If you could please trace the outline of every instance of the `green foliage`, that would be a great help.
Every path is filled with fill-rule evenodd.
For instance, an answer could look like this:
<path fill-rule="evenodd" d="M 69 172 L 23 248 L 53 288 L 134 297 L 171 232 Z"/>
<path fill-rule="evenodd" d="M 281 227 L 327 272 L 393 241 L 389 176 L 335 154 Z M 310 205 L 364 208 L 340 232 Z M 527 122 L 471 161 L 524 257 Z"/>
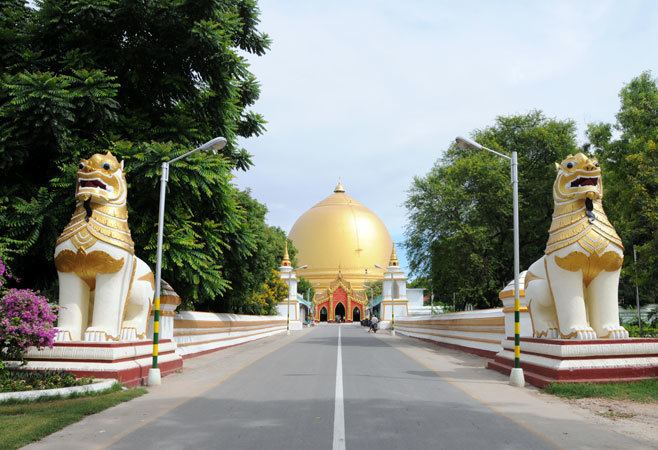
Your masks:
<path fill-rule="evenodd" d="M 258 30 L 259 12 L 254 0 L 180 1 L 137 2 L 130 0 L 41 0 L 33 10 L 18 0 L 9 1 L 0 5 L 0 56 L 5 70 L 0 78 L 0 201 L 0 249 L 11 260 L 13 269 L 26 283 L 50 294 L 55 292 L 56 275 L 52 259 L 55 240 L 73 213 L 76 165 L 80 158 L 109 151 L 125 161 L 129 191 L 130 224 L 138 255 L 154 266 L 160 164 L 216 136 L 225 136 L 229 142 L 219 155 L 202 154 L 176 163 L 170 170 L 164 245 L 163 275 L 190 306 L 212 310 L 243 311 L 242 304 L 256 294 L 278 264 L 283 246 L 283 233 L 264 224 L 266 208 L 231 184 L 233 170 L 247 170 L 251 165 L 251 157 L 237 139 L 257 136 L 265 130 L 263 117 L 249 109 L 259 97 L 260 87 L 243 56 L 244 52 L 261 55 L 269 48 L 269 37 Z"/>
<path fill-rule="evenodd" d="M 640 297 L 644 303 L 653 303 L 658 296 L 658 153 L 656 147 L 658 140 L 658 83 L 649 72 L 645 72 L 624 86 L 620 93 L 621 106 L 615 125 L 600 123 L 589 125 L 587 134 L 603 168 L 604 190 L 604 205 L 607 213 L 623 241 L 625 248 L 625 263 L 620 284 L 620 296 L 623 303 L 634 304 L 634 286 L 636 280 L 640 288 Z M 633 245 L 637 248 L 638 259 L 637 267 L 633 262 Z M 612 138 L 615 130 L 618 138 Z"/>
<path fill-rule="evenodd" d="M 263 283 L 259 292 L 248 299 L 243 306 L 244 312 L 248 314 L 273 315 L 277 314 L 277 304 L 286 299 L 288 294 L 288 288 L 286 282 L 280 278 L 279 271 L 272 270 L 268 279 Z"/>
<path fill-rule="evenodd" d="M 427 290 L 430 285 L 431 281 L 427 278 L 423 277 L 415 277 L 415 278 L 407 283 L 407 287 L 410 288 L 422 288 Z"/>
<path fill-rule="evenodd" d="M 460 310 L 468 303 L 484 308 L 498 305 L 497 292 L 513 277 L 512 198 L 509 162 L 486 152 L 459 149 L 452 145 L 425 177 L 415 177 L 409 192 L 406 205 L 410 217 L 406 242 L 411 270 L 417 276 L 427 278 L 431 283 L 425 287 L 434 291 L 436 298 L 455 299 Z M 552 187 L 555 177 L 554 162 L 559 162 L 568 154 L 576 151 L 574 122 L 546 118 L 541 112 L 536 111 L 523 115 L 496 118 L 496 125 L 474 132 L 474 139 L 488 147 L 506 154 L 515 149 L 519 156 L 520 233 L 521 243 L 521 266 L 525 267 L 542 255 L 547 240 L 553 207 Z"/>
<path fill-rule="evenodd" d="M 280 266 L 287 237 L 283 231 L 277 227 L 268 226 L 265 222 L 265 216 L 267 209 L 261 204 L 250 197 L 248 192 L 241 192 L 239 196 L 239 202 L 245 213 L 241 224 L 242 232 L 238 234 L 233 234 L 229 245 L 232 251 L 226 255 L 226 277 L 231 283 L 232 289 L 224 295 L 220 311 L 256 314 L 268 314 L 272 311 L 269 307 L 261 308 L 253 308 L 253 297 L 261 293 L 264 285 L 271 275 L 271 271 Z M 196 308 L 208 310 L 214 309 L 212 304 L 206 304 Z M 293 248 L 291 254 L 297 253 Z"/>
<path fill-rule="evenodd" d="M 625 323 L 623 324 L 624 328 L 628 331 L 631 337 L 646 337 L 653 338 L 658 337 L 658 327 L 643 322 L 641 333 L 636 319 L 635 324 L 629 324 Z"/>
<path fill-rule="evenodd" d="M 72 374 L 64 371 L 42 370 L 44 371 L 24 370 L 8 370 L 4 372 L 0 372 L 0 392 L 10 392 L 49 389 L 86 385 L 93 382 L 93 378 L 87 377 L 77 378 Z"/>
<path fill-rule="evenodd" d="M 366 293 L 367 293 L 369 299 L 373 299 L 381 295 L 383 291 L 383 280 L 378 280 L 374 281 L 369 281 L 364 284 Z"/>
<path fill-rule="evenodd" d="M 308 280 L 302 277 L 299 277 L 298 280 L 297 290 L 299 294 L 302 294 L 306 300 L 310 300 L 314 298 L 315 289 L 312 283 Z"/>
<path fill-rule="evenodd" d="M 641 381 L 610 383 L 553 383 L 547 386 L 545 390 L 551 394 L 567 398 L 588 398 L 595 397 L 634 401 L 644 403 L 654 403 L 658 402 L 658 379 L 650 379 Z"/>

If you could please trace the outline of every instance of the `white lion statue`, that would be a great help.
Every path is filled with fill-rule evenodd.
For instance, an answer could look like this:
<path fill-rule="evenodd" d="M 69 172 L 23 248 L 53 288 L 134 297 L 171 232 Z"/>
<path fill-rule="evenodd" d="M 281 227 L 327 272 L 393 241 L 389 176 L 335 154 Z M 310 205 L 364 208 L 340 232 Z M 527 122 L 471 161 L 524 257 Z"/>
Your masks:
<path fill-rule="evenodd" d="M 607 218 L 602 205 L 603 190 L 599 163 L 580 152 L 576 156 L 570 155 L 560 164 L 556 164 L 557 174 L 553 189 L 554 209 L 545 255 L 530 266 L 525 279 L 525 292 L 535 337 L 589 339 L 603 338 L 618 339 L 628 338 L 629 334 L 619 323 L 618 290 L 619 276 L 623 261 L 623 245 L 615 230 Z"/>
<path fill-rule="evenodd" d="M 127 187 L 122 164 L 109 151 L 106 155 L 98 154 L 80 162 L 75 196 L 77 201 L 73 216 L 58 239 L 55 250 L 55 262 L 59 279 L 59 296 L 58 341 L 109 341 L 144 339 L 146 335 L 147 320 L 154 293 L 154 276 L 147 264 L 134 255 L 134 246 L 128 224 Z"/>

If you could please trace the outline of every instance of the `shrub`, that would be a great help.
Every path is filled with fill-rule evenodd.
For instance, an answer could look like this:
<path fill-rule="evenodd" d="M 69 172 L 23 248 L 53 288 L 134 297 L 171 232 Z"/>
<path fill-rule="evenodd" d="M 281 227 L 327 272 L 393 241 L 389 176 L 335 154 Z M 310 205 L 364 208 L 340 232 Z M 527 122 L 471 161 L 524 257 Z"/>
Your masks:
<path fill-rule="evenodd" d="M 62 371 L 53 371 L 49 370 L 41 371 L 15 370 L 9 370 L 0 376 L 0 392 L 10 392 L 49 389 L 84 385 L 92 383 L 93 379 L 88 377 L 77 379 L 73 374 Z"/>
<path fill-rule="evenodd" d="M 658 327 L 656 327 L 646 324 L 643 321 L 642 332 L 640 334 L 640 329 L 638 325 L 632 325 L 624 324 L 624 328 L 629 332 L 630 337 L 654 337 L 658 336 Z"/>
<path fill-rule="evenodd" d="M 0 360 L 6 360 L 23 361 L 23 357 L 28 348 L 33 346 L 39 349 L 46 347 L 52 347 L 56 333 L 55 325 L 57 307 L 49 304 L 46 298 L 28 289 L 9 289 L 0 301 Z"/>

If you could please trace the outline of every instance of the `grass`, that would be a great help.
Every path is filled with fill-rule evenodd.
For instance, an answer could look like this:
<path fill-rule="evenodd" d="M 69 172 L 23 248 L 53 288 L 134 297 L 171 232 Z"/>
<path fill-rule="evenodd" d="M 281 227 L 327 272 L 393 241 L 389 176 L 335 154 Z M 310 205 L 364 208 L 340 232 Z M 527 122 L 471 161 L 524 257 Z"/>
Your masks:
<path fill-rule="evenodd" d="M 574 399 L 579 398 L 590 398 L 594 397 L 621 400 L 629 400 L 642 403 L 654 403 L 658 402 L 658 379 L 653 379 L 631 382 L 600 383 L 565 383 L 561 384 L 553 383 L 546 387 L 546 392 L 561 397 Z"/>
<path fill-rule="evenodd" d="M 148 391 L 142 388 L 123 390 L 119 384 L 104 392 L 87 394 L 73 397 L 31 401 L 10 401 L 0 404 L 0 449 L 11 449 L 18 448 L 40 439 L 68 425 L 80 420 L 85 416 L 93 414 L 142 395 Z"/>

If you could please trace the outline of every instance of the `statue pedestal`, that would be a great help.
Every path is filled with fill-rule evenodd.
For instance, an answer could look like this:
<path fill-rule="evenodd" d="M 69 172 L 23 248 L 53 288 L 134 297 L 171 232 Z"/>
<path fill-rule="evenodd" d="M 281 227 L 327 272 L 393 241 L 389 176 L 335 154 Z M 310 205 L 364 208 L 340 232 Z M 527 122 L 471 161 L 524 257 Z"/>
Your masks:
<path fill-rule="evenodd" d="M 524 371 L 526 381 L 538 387 L 543 387 L 550 383 L 631 381 L 650 378 L 658 376 L 658 338 L 641 338 L 617 340 L 602 339 L 598 340 L 564 340 L 521 337 L 521 365 Z M 486 367 L 508 375 L 514 364 L 514 339 L 510 337 L 502 341 L 503 348 Z"/>
<path fill-rule="evenodd" d="M 136 386 L 144 383 L 152 363 L 152 341 L 142 340 L 126 342 L 85 342 L 81 341 L 57 342 L 52 349 L 36 350 L 30 350 L 26 356 L 27 365 L 23 367 L 27 369 L 50 370 L 64 370 L 79 376 L 90 376 L 96 378 L 113 378 L 127 386 Z M 183 360 L 176 352 L 176 343 L 169 339 L 160 340 L 158 363 L 162 376 L 182 369 Z"/>

